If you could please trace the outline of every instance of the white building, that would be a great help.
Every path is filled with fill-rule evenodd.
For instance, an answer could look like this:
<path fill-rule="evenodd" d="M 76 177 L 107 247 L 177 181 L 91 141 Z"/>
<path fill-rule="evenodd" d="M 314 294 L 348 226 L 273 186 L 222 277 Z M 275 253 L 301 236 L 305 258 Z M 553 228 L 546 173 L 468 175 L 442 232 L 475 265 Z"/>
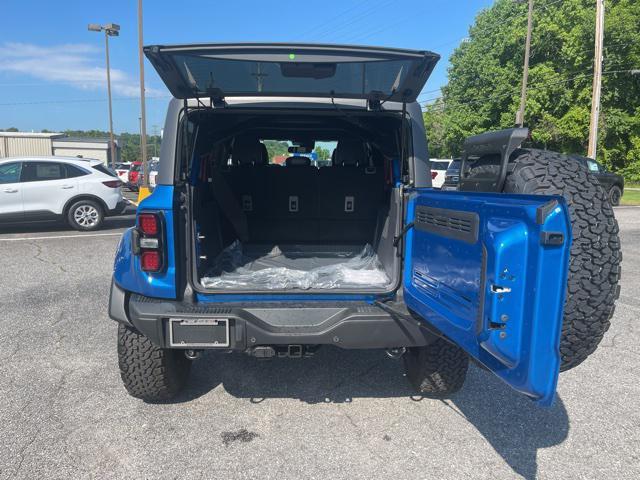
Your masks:
<path fill-rule="evenodd" d="M 87 158 L 91 158 L 100 160 L 106 164 L 111 164 L 111 155 L 109 143 L 109 138 L 96 138 L 74 137 L 63 137 L 53 139 L 52 143 L 53 151 L 53 155 L 58 156 L 66 156 Z M 117 140 L 113 140 L 116 144 L 116 162 L 119 162 L 119 148 Z"/>
<path fill-rule="evenodd" d="M 112 163 L 108 138 L 67 137 L 64 133 L 41 133 L 19 132 L 0 132 L 0 158 L 20 156 L 67 156 L 98 159 L 108 164 Z M 120 150 L 116 140 L 116 163 L 120 157 Z"/>

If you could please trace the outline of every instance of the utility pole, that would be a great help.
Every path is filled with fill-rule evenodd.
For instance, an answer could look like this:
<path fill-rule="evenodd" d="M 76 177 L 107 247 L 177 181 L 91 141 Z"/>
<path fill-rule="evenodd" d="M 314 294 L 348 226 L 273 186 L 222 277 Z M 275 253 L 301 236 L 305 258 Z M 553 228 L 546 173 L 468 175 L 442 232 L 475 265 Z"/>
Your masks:
<path fill-rule="evenodd" d="M 109 40 L 109 36 L 119 36 L 120 26 L 116 24 L 111 23 L 106 25 L 94 24 L 88 24 L 88 31 L 100 32 L 104 31 L 105 35 L 106 63 L 107 84 L 108 94 L 109 129 L 110 139 L 111 166 L 115 169 L 116 157 L 116 151 L 113 130 L 112 107 L 111 81 L 110 74 Z"/>
<path fill-rule="evenodd" d="M 516 114 L 516 124 L 520 127 L 524 127 L 524 120 L 526 103 L 527 85 L 528 81 L 529 65 L 530 51 L 532 31 L 533 13 L 533 0 L 528 0 L 528 16 L 524 63 L 522 82 L 520 107 Z M 523 0 L 517 1 L 522 4 Z"/>
<path fill-rule="evenodd" d="M 605 5 L 605 0 L 596 0 L 596 14 L 595 37 L 594 68 L 592 99 L 591 114 L 589 136 L 588 152 L 587 156 L 595 160 L 596 159 L 598 135 L 598 127 L 601 102 L 601 91 L 602 75 L 603 53 L 604 29 Z"/>
<path fill-rule="evenodd" d="M 138 0 L 138 44 L 140 79 L 141 113 L 141 127 L 140 132 L 141 136 L 140 140 L 141 144 L 141 149 L 143 172 L 143 187 L 149 187 L 149 177 L 147 151 L 146 136 L 146 119 L 145 96 L 144 71 L 143 35 L 143 0 Z"/>

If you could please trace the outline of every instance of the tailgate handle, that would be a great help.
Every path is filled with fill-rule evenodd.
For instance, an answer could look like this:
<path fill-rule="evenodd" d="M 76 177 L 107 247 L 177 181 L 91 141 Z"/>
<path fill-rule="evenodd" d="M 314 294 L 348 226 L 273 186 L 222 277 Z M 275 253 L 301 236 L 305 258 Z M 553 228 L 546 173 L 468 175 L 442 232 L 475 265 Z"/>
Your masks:
<path fill-rule="evenodd" d="M 545 246 L 562 246 L 564 243 L 564 234 L 561 232 L 542 232 L 541 237 L 541 244 Z"/>

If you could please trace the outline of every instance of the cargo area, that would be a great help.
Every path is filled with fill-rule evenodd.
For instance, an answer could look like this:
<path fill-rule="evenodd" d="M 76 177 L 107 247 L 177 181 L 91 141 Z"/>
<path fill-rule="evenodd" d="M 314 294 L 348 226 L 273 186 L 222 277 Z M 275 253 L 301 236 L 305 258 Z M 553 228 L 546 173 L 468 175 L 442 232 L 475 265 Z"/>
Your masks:
<path fill-rule="evenodd" d="M 399 261 L 393 241 L 399 230 L 401 208 L 393 171 L 399 158 L 400 120 L 396 113 L 366 112 L 346 116 L 341 112 L 309 115 L 271 112 L 258 114 L 201 114 L 192 121 L 193 154 L 190 172 L 192 188 L 192 218 L 191 239 L 194 287 L 213 292 L 383 292 L 394 290 L 399 276 Z M 273 150 L 284 146 L 285 154 L 275 155 Z"/>

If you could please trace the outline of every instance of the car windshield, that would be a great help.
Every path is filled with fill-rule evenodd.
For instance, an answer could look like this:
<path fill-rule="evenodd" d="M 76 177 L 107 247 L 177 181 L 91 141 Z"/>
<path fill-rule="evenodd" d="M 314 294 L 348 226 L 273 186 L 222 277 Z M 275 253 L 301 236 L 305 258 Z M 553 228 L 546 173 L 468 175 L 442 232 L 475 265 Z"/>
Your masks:
<path fill-rule="evenodd" d="M 459 160 L 453 160 L 449 166 L 447 170 L 447 171 L 458 172 L 460 169 L 461 161 Z"/>
<path fill-rule="evenodd" d="M 434 170 L 447 170 L 449 163 L 448 161 L 430 161 L 431 169 Z"/>

